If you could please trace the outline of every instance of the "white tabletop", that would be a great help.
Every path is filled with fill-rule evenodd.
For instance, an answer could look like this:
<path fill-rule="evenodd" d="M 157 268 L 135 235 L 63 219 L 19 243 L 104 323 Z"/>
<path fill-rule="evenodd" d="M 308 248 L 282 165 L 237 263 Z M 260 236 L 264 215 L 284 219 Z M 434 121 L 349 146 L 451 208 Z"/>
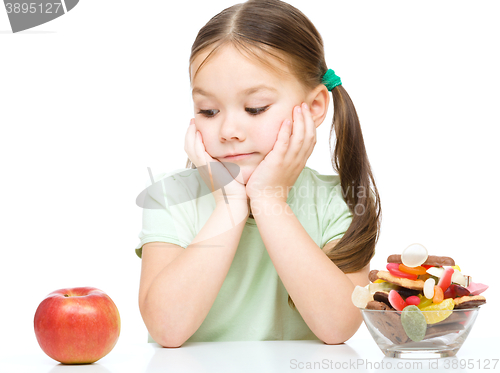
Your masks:
<path fill-rule="evenodd" d="M 132 372 L 136 373 L 177 372 L 188 373 L 215 372 L 219 373 L 230 372 L 244 373 L 333 371 L 377 372 L 392 371 L 396 372 L 449 371 L 500 371 L 500 354 L 493 339 L 480 339 L 468 338 L 456 357 L 430 360 L 404 360 L 385 357 L 372 339 L 351 339 L 342 345 L 327 345 L 319 341 L 198 342 L 185 343 L 182 347 L 174 349 L 164 348 L 155 343 L 128 343 L 119 341 L 113 350 L 99 361 L 88 365 L 63 365 L 48 357 L 35 342 L 26 346 L 10 346 L 2 351 L 0 357 L 0 372 L 17 373 L 23 372 L 32 373 L 78 372 L 83 373 L 115 373 Z"/>

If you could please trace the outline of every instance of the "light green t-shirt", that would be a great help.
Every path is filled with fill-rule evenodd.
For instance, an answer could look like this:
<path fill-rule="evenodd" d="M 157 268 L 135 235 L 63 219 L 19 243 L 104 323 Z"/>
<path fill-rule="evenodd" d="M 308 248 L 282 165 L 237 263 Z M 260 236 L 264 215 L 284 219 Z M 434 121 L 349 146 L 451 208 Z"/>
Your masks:
<path fill-rule="evenodd" d="M 301 340 L 314 340 L 318 339 L 306 324 L 298 311 L 290 308 L 288 304 L 288 293 L 279 277 L 264 245 L 255 220 L 249 217 L 246 222 L 235 256 L 221 288 L 207 316 L 199 328 L 187 341 L 226 341 Z M 173 243 L 185 248 L 190 244 L 215 209 L 215 201 L 200 175 L 197 169 L 179 169 L 171 172 L 156 175 L 146 183 L 146 188 L 137 199 L 137 203 L 143 208 L 143 227 L 138 236 L 140 241 L 135 250 L 138 256 L 142 257 L 142 245 L 154 241 Z M 352 220 L 352 215 L 343 198 L 338 175 L 322 175 L 309 167 L 305 167 L 288 195 L 287 202 L 298 219 L 320 250 L 330 241 L 342 237 L 347 230 Z M 148 332 L 148 343 L 154 341 Z"/>

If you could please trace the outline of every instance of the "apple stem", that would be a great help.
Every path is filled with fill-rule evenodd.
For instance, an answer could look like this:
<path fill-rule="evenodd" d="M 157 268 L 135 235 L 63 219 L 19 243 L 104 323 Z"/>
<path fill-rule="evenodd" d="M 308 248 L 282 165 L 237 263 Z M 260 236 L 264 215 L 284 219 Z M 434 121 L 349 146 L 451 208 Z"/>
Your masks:
<path fill-rule="evenodd" d="M 69 295 L 65 294 L 64 293 L 64 297 L 69 297 Z"/>

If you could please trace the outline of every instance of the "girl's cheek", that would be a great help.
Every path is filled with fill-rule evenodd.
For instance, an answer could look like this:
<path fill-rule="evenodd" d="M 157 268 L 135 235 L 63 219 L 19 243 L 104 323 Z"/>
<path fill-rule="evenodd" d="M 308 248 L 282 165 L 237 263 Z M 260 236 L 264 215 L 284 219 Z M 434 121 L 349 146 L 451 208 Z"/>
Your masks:
<path fill-rule="evenodd" d="M 215 143 L 216 135 L 211 133 L 209 132 L 211 131 L 204 131 L 200 130 L 201 134 L 202 132 L 203 143 L 208 154 L 213 155 L 213 148 Z"/>
<path fill-rule="evenodd" d="M 268 131 L 270 130 L 275 131 L 280 126 L 280 122 L 285 118 L 287 113 L 285 113 L 283 109 L 278 110 L 280 111 L 273 112 L 270 116 L 266 117 L 264 121 L 263 121 Z"/>

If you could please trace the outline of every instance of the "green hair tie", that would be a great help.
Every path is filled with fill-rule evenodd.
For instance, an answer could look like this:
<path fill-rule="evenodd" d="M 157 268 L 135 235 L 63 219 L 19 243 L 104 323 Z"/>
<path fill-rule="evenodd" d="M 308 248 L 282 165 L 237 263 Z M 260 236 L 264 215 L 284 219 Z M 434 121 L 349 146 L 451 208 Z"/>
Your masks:
<path fill-rule="evenodd" d="M 343 84 L 342 83 L 340 77 L 335 74 L 334 70 L 330 69 L 328 69 L 326 73 L 324 75 L 322 81 L 323 85 L 324 83 L 328 89 L 328 91 L 332 91 L 335 86 Z"/>

